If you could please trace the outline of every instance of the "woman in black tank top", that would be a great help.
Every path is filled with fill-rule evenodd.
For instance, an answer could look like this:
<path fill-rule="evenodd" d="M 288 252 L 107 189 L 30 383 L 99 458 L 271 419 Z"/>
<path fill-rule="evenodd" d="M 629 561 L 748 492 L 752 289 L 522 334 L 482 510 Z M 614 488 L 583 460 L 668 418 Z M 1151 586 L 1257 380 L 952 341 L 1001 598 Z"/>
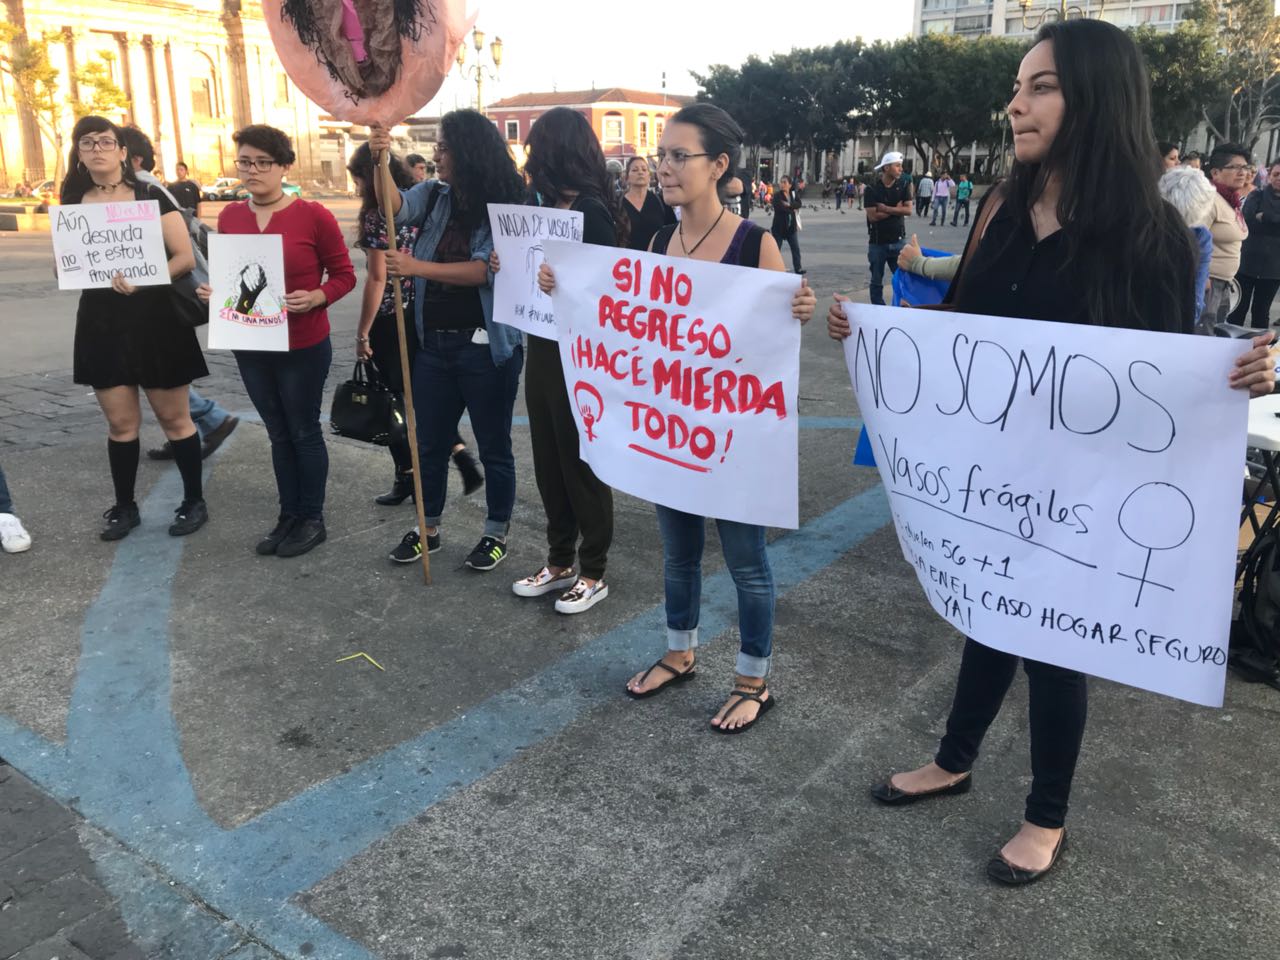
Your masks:
<path fill-rule="evenodd" d="M 725 112 L 708 104 L 696 104 L 679 111 L 665 127 L 659 151 L 659 177 L 666 203 L 681 207 L 681 223 L 663 228 L 654 237 L 649 250 L 671 256 L 783 271 L 783 262 L 776 243 L 763 229 L 725 210 L 721 199 L 722 186 L 737 168 L 743 133 Z M 770 666 L 775 592 L 765 546 L 765 529 L 761 526 L 716 519 L 726 562 L 738 590 L 741 642 L 731 694 L 710 722 L 720 733 L 740 733 L 752 725 L 775 703 L 766 686 Z M 650 697 L 669 685 L 693 677 L 698 635 L 701 563 L 705 540 L 706 518 L 656 505 L 663 542 L 668 651 L 656 664 L 629 680 L 625 691 L 634 698 Z M 793 316 L 803 324 L 812 316 L 817 298 L 805 284 L 793 299 Z M 549 293 L 555 282 L 550 268 L 544 265 L 539 279 L 543 290 Z"/>

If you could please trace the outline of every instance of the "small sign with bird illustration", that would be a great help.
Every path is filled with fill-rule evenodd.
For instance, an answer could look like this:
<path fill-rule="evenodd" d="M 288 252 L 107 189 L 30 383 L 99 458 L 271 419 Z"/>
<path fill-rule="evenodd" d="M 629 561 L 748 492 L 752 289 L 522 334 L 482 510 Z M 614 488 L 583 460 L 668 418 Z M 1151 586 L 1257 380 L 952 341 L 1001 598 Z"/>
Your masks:
<path fill-rule="evenodd" d="M 210 299 L 209 349 L 287 351 L 289 347 L 282 242 L 280 235 L 253 236 L 249 235 L 224 236 L 212 233 L 209 238 L 209 272 L 213 293 Z"/>

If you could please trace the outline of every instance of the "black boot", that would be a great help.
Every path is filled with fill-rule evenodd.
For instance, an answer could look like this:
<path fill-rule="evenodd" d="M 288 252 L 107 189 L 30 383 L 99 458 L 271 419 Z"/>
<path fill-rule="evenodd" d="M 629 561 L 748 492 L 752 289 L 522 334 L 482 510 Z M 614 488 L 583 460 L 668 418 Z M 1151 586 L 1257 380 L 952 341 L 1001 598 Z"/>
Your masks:
<path fill-rule="evenodd" d="M 376 504 L 391 506 L 398 505 L 408 499 L 412 502 L 414 495 L 413 472 L 397 473 L 393 485 L 390 491 L 375 498 Z"/>
<path fill-rule="evenodd" d="M 484 485 L 485 479 L 470 452 L 464 448 L 453 453 L 452 458 L 462 478 L 464 486 L 464 494 L 469 495 L 480 489 Z"/>

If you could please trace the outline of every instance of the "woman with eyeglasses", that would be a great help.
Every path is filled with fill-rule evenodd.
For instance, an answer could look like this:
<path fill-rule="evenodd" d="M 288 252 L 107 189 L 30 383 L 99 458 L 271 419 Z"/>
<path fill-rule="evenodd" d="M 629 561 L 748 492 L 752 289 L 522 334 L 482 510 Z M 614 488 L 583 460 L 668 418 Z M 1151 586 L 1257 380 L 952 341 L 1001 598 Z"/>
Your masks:
<path fill-rule="evenodd" d="M 1216 146 L 1210 155 L 1207 166 L 1210 178 L 1218 194 L 1214 199 L 1214 214 L 1210 229 L 1213 239 L 1213 251 L 1210 262 L 1210 282 L 1199 330 L 1212 336 L 1214 324 L 1228 321 L 1229 292 L 1239 269 L 1243 242 L 1250 232 L 1243 216 L 1241 192 L 1249 178 L 1250 166 L 1244 147 L 1225 142 Z"/>
<path fill-rule="evenodd" d="M 570 405 L 557 341 L 531 335 L 525 391 L 536 480 L 545 511 L 548 548 L 546 561 L 536 572 L 513 583 L 513 592 L 520 597 L 537 597 L 559 592 L 555 611 L 569 615 L 583 613 L 608 596 L 609 586 L 605 579 L 608 552 L 613 541 L 613 489 L 601 481 L 580 457 L 577 424 Z M 583 242 L 607 246 L 625 245 L 627 222 L 617 217 L 611 180 L 598 139 L 581 113 L 559 106 L 542 115 L 533 125 L 526 141 L 527 157 L 525 169 L 538 204 L 583 213 Z M 501 266 L 494 256 L 490 269 Z"/>
<path fill-rule="evenodd" d="M 493 289 L 488 263 L 493 244 L 487 209 L 488 203 L 519 203 L 525 187 L 501 134 L 490 120 L 475 110 L 457 110 L 443 116 L 435 155 L 436 177 L 390 193 L 396 228 L 418 228 L 411 254 L 392 249 L 385 252 L 387 275 L 414 280 L 413 318 L 419 341 L 411 382 L 416 415 L 425 530 L 407 533 L 391 558 L 411 560 L 425 549 L 433 553 L 442 548 L 441 526 L 446 502 L 449 460 L 463 411 L 468 413 L 484 470 L 487 513 L 480 538 L 462 562 L 473 571 L 488 572 L 504 560 L 517 483 L 511 437 L 513 409 L 524 359 L 520 331 L 493 320 Z M 375 157 L 390 149 L 390 132 L 373 126 L 368 143 Z M 382 177 L 374 178 L 380 209 L 386 205 Z"/>
<path fill-rule="evenodd" d="M 287 558 L 305 554 L 326 539 L 324 509 L 329 461 L 320 419 L 322 396 L 332 357 L 327 307 L 354 289 L 356 279 L 343 236 L 333 214 L 323 205 L 284 194 L 281 183 L 296 158 L 288 135 L 268 125 L 249 125 L 232 135 L 237 148 L 235 165 L 249 193 L 248 200 L 227 204 L 218 217 L 219 234 L 281 235 L 283 244 L 289 348 L 286 352 L 238 350 L 234 352 L 245 387 L 268 432 L 279 501 L 279 514 L 274 527 L 256 543 L 256 553 Z M 203 285 L 201 295 L 207 300 L 212 290 Z"/>
<path fill-rule="evenodd" d="M 116 501 L 106 513 L 101 539 L 116 542 L 141 523 L 134 494 L 140 451 L 139 432 L 141 417 L 139 390 L 143 391 L 169 442 L 183 482 L 183 500 L 168 531 L 173 536 L 184 536 L 201 528 L 208 518 L 202 487 L 200 439 L 188 409 L 188 389 L 191 381 L 209 374 L 194 331 L 175 316 L 169 286 L 136 286 L 117 272 L 110 288 L 82 290 L 77 316 L 74 349 L 74 382 L 91 386 L 108 423 L 108 457 Z M 170 278 L 183 277 L 195 267 L 195 259 L 182 215 L 161 189 L 138 182 L 128 161 L 123 131 L 105 118 L 91 116 L 80 119 L 74 127 L 67 175 L 60 190 L 62 205 L 153 201 L 158 203 Z"/>
<path fill-rule="evenodd" d="M 653 237 L 649 250 L 667 256 L 778 271 L 785 270 L 778 245 L 765 230 L 724 207 L 726 183 L 738 168 L 744 134 L 735 121 L 719 107 L 699 102 L 677 112 L 664 127 L 659 150 L 658 176 L 666 203 L 680 208 L 679 224 L 665 226 Z M 719 519 L 715 521 L 726 562 L 738 593 L 740 647 L 730 694 L 709 722 L 714 731 L 724 734 L 742 734 L 774 707 L 775 699 L 766 687 L 771 667 L 775 588 L 767 555 L 764 526 Z M 635 699 L 645 699 L 694 678 L 707 519 L 657 504 L 656 511 L 663 546 L 667 651 L 658 661 L 626 682 L 625 693 Z M 811 318 L 817 300 L 804 279 L 792 302 L 792 316 L 802 324 Z M 539 273 L 539 287 L 550 294 L 556 284 L 553 271 L 545 264 Z"/>
<path fill-rule="evenodd" d="M 629 249 L 646 250 L 653 235 L 664 225 L 676 222 L 673 208 L 666 206 L 654 191 L 650 189 L 651 173 L 647 158 L 637 155 L 628 162 L 625 173 L 625 191 L 622 196 L 621 210 L 629 222 Z"/>

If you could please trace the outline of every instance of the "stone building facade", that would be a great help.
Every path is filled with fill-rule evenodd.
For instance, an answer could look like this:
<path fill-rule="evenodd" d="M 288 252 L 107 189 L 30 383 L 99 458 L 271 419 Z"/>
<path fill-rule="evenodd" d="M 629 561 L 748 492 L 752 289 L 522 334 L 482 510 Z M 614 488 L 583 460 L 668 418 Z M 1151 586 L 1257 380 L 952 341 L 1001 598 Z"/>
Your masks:
<path fill-rule="evenodd" d="M 619 88 L 582 91 L 524 93 L 489 104 L 486 111 L 510 144 L 523 144 L 534 121 L 549 109 L 560 106 L 568 107 L 584 115 L 600 140 L 606 156 L 615 157 L 653 154 L 666 121 L 683 106 L 693 101 L 693 97 L 639 91 Z"/>
<path fill-rule="evenodd" d="M 328 118 L 298 91 L 278 64 L 258 0 L 4 0 L 3 18 L 25 29 L 28 38 L 48 38 L 51 63 L 59 72 L 60 94 L 58 128 L 66 139 L 75 121 L 71 105 L 79 99 L 75 74 L 102 52 L 109 53 L 112 79 L 124 94 L 128 105 L 110 119 L 135 124 L 152 138 L 157 152 L 157 171 L 171 179 L 176 163 L 183 160 L 201 183 L 222 176 L 234 176 L 232 132 L 247 123 L 270 123 L 292 135 L 298 160 L 289 178 L 309 189 L 346 188 L 347 125 Z M 59 150 L 47 127 L 19 97 L 11 78 L 0 72 L 0 188 L 23 179 L 34 184 L 59 172 Z"/>

